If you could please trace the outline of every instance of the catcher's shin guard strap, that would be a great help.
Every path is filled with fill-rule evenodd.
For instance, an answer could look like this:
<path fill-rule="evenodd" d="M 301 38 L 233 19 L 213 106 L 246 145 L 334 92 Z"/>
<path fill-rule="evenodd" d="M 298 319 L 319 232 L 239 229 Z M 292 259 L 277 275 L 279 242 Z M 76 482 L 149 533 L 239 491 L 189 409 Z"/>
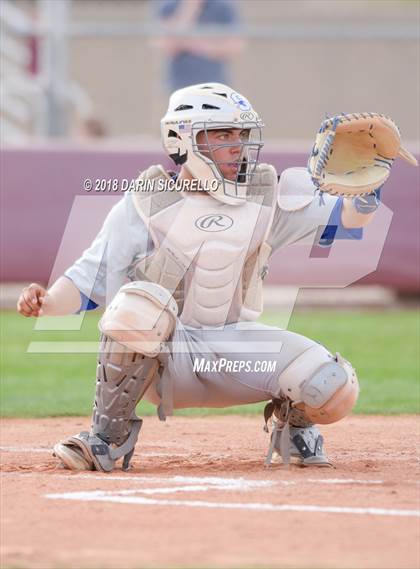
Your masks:
<path fill-rule="evenodd" d="M 119 458 L 126 457 L 131 453 L 131 456 L 134 450 L 143 421 L 137 417 L 133 419 L 131 431 L 126 441 L 120 446 L 109 450 L 109 455 L 111 459 L 118 460 Z"/>
<path fill-rule="evenodd" d="M 109 472 L 113 470 L 116 461 L 120 458 L 124 457 L 123 466 L 123 470 L 127 470 L 135 447 L 142 424 L 142 420 L 135 418 L 132 423 L 132 428 L 128 438 L 120 447 L 113 447 L 104 441 L 98 436 L 85 432 L 79 434 L 68 438 L 62 445 L 72 447 L 72 446 L 82 452 L 83 456 L 87 463 L 93 469 L 100 471 Z"/>
<path fill-rule="evenodd" d="M 166 421 L 166 417 L 173 415 L 173 383 L 171 373 L 173 370 L 173 360 L 172 355 L 168 352 L 163 352 L 159 357 L 159 361 L 162 367 L 162 371 L 159 376 L 156 386 L 156 391 L 161 400 L 158 406 L 157 411 L 158 416 L 161 421 Z"/>

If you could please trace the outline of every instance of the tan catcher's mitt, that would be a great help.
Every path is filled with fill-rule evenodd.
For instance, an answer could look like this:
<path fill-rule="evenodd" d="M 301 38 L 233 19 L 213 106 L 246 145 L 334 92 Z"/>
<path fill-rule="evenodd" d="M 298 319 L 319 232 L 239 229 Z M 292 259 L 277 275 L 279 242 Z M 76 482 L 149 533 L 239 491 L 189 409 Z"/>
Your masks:
<path fill-rule="evenodd" d="M 308 169 L 314 183 L 322 192 L 349 197 L 361 196 L 372 192 L 382 186 L 389 176 L 392 164 L 397 156 L 403 158 L 413 165 L 417 165 L 417 160 L 412 154 L 401 146 L 401 139 L 399 130 L 393 120 L 383 115 L 375 113 L 355 113 L 341 115 L 326 119 L 322 124 L 317 136 L 308 164 Z"/>

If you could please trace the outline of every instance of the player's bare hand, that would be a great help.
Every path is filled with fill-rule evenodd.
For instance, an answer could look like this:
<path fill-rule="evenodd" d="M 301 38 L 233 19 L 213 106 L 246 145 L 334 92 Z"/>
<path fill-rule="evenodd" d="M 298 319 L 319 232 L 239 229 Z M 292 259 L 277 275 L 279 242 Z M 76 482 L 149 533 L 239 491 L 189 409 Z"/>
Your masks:
<path fill-rule="evenodd" d="M 33 283 L 24 288 L 21 293 L 17 303 L 17 311 L 25 317 L 37 317 L 42 316 L 43 312 L 42 307 L 45 301 L 47 294 L 47 290 L 39 284 Z"/>

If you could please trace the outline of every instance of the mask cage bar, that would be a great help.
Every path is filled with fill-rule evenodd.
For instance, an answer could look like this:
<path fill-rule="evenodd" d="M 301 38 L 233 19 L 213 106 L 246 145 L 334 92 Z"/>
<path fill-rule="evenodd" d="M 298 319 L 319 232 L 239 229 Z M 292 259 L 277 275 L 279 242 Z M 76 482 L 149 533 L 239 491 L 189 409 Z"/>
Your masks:
<path fill-rule="evenodd" d="M 264 144 L 262 140 L 262 123 L 254 121 L 237 123 L 233 122 L 222 122 L 212 121 L 210 122 L 200 122 L 192 123 L 191 127 L 192 139 L 192 148 L 193 152 L 206 162 L 210 167 L 214 175 L 223 185 L 223 190 L 226 195 L 232 197 L 243 197 L 243 188 L 248 185 L 258 163 L 260 151 Z M 208 136 L 208 131 L 217 130 L 249 130 L 249 137 L 247 141 L 243 141 L 214 144 L 210 144 Z M 223 148 L 237 147 L 240 146 L 241 150 L 238 158 L 234 160 L 218 161 L 214 158 L 213 151 Z M 233 163 L 238 162 L 238 172 L 236 180 L 229 180 L 224 177 L 220 169 L 220 165 Z M 206 143 L 198 145 L 196 140 L 197 134 L 202 131 L 205 133 Z M 210 157 L 203 155 L 201 151 L 205 145 L 211 155 Z M 258 134 L 258 140 L 252 140 L 252 134 Z"/>

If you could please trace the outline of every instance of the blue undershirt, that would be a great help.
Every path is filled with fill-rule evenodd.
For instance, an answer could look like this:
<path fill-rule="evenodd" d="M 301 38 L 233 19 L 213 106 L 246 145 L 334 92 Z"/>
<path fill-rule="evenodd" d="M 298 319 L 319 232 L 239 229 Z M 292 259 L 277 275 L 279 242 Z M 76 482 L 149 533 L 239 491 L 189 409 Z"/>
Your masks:
<path fill-rule="evenodd" d="M 319 241 L 319 246 L 328 247 L 332 245 L 335 239 L 361 240 L 363 236 L 363 228 L 345 228 L 342 223 L 341 218 L 343 206 L 343 198 L 339 197 L 331 213 L 328 223 L 323 232 Z"/>

